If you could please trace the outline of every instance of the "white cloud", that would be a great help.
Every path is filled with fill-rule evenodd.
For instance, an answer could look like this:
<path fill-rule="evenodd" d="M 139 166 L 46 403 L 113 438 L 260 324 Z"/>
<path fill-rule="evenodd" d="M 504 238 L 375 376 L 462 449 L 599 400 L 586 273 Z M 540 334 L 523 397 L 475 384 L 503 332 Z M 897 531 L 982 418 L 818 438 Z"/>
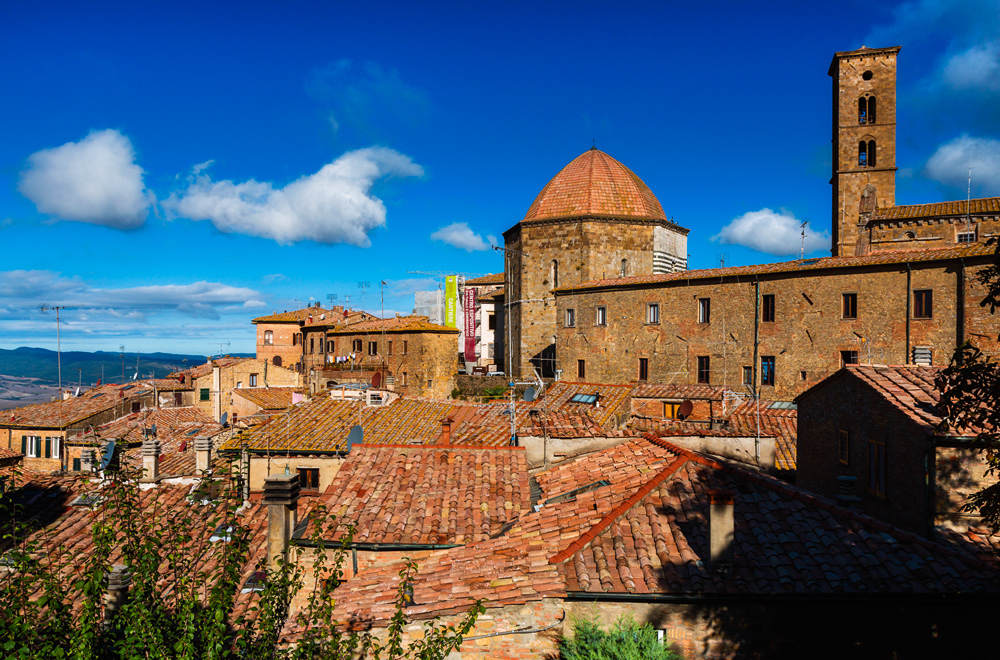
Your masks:
<path fill-rule="evenodd" d="M 443 242 L 454 247 L 465 250 L 469 252 L 490 250 L 491 246 L 498 244 L 496 237 L 488 234 L 485 241 L 479 234 L 472 231 L 466 222 L 457 222 L 441 228 L 431 234 L 431 239 Z"/>
<path fill-rule="evenodd" d="M 264 307 L 266 306 L 266 302 L 261 300 L 252 299 L 247 301 L 243 304 L 243 308 L 250 309 Z"/>
<path fill-rule="evenodd" d="M 748 212 L 733 220 L 711 239 L 720 243 L 741 245 L 762 252 L 776 256 L 798 255 L 802 245 L 801 222 L 788 212 L 776 212 L 766 207 L 758 211 Z M 828 232 L 816 233 L 807 224 L 805 240 L 805 254 L 829 247 L 830 243 L 830 236 Z"/>
<path fill-rule="evenodd" d="M 974 138 L 967 135 L 963 135 L 940 146 L 928 160 L 924 168 L 924 175 L 931 179 L 963 190 L 967 187 L 970 161 L 972 166 L 972 182 L 974 192 L 978 195 L 1000 195 L 1000 140 L 988 138 Z"/>
<path fill-rule="evenodd" d="M 135 162 L 135 152 L 129 139 L 116 130 L 94 131 L 78 142 L 71 142 L 58 147 L 39 151 L 28 157 L 28 167 L 21 172 L 18 189 L 22 194 L 34 203 L 40 212 L 66 220 L 85 222 L 121 229 L 135 229 L 145 222 L 153 196 L 144 186 L 142 169 Z"/>
<path fill-rule="evenodd" d="M 976 45 L 951 57 L 944 66 L 942 73 L 942 77 L 945 84 L 954 89 L 967 89 L 979 91 L 1000 91 L 1000 41 L 994 41 L 989 43 Z"/>
<path fill-rule="evenodd" d="M 210 220 L 219 231 L 245 234 L 272 239 L 283 245 L 305 240 L 323 243 L 346 243 L 363 247 L 370 247 L 369 232 L 385 224 L 386 210 L 382 201 L 369 193 L 375 181 L 388 176 L 423 176 L 423 169 L 408 157 L 388 148 L 372 147 L 346 153 L 314 174 L 303 177 L 279 189 L 269 183 L 252 180 L 241 183 L 226 180 L 214 181 L 201 172 L 196 173 L 186 191 L 174 194 L 162 204 L 171 213 L 196 220 Z"/>

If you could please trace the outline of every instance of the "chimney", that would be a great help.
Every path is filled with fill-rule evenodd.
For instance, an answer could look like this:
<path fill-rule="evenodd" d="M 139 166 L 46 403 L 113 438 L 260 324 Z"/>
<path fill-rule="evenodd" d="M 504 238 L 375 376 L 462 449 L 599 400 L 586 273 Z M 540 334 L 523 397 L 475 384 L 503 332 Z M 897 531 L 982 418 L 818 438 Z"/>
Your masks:
<path fill-rule="evenodd" d="M 144 483 L 155 483 L 159 481 L 159 457 L 161 452 L 160 441 L 150 437 L 143 441 L 141 450 L 143 466 L 143 476 L 140 481 Z"/>
<path fill-rule="evenodd" d="M 197 436 L 194 443 L 196 462 L 196 474 L 204 474 L 210 471 L 212 442 L 210 436 Z"/>
<path fill-rule="evenodd" d="M 454 420 L 450 417 L 446 417 L 439 421 L 442 423 L 442 432 L 439 445 L 450 445 L 451 431 Z"/>
<path fill-rule="evenodd" d="M 857 477 L 852 475 L 843 475 L 836 477 L 839 491 L 836 497 L 837 501 L 845 508 L 853 509 L 862 500 L 855 495 Z"/>
<path fill-rule="evenodd" d="M 94 471 L 96 454 L 96 449 L 89 447 L 81 449 L 81 472 L 88 473 Z"/>
<path fill-rule="evenodd" d="M 127 567 L 116 563 L 110 572 L 105 572 L 105 577 L 107 581 L 107 591 L 105 595 L 105 608 L 103 626 L 105 631 L 110 629 L 117 611 L 125 604 L 128 598 L 128 594 L 132 581 L 131 575 Z"/>
<path fill-rule="evenodd" d="M 709 490 L 710 512 L 709 518 L 710 530 L 710 565 L 714 567 L 723 564 L 732 564 L 734 556 L 734 493 L 726 490 Z"/>
<path fill-rule="evenodd" d="M 300 489 L 299 477 L 295 474 L 276 474 L 265 477 L 263 500 L 268 509 L 268 537 L 267 546 L 269 567 L 276 570 L 279 561 L 288 561 L 287 553 L 288 545 L 297 522 L 297 505 Z"/>

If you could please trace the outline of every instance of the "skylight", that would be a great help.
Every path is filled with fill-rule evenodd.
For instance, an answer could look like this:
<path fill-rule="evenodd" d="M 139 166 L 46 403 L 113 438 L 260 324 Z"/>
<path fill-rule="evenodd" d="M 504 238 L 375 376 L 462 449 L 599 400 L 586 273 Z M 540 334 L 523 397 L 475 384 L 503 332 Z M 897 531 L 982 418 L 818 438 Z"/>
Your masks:
<path fill-rule="evenodd" d="M 94 493 L 85 493 L 74 499 L 70 504 L 71 506 L 86 507 L 93 507 L 100 503 L 102 499 L 101 495 Z"/>
<path fill-rule="evenodd" d="M 233 527 L 234 526 L 223 523 L 216 528 L 209 540 L 213 543 L 220 541 L 228 542 L 232 539 Z"/>
<path fill-rule="evenodd" d="M 266 571 L 255 571 L 249 577 L 241 590 L 241 593 L 248 593 L 256 591 L 263 591 L 266 585 L 266 581 L 267 575 Z"/>
<path fill-rule="evenodd" d="M 599 395 L 597 394 L 584 394 L 576 394 L 571 397 L 570 402 L 577 403 L 592 404 L 596 403 Z"/>
<path fill-rule="evenodd" d="M 770 409 L 779 410 L 797 410 L 797 404 L 793 402 L 783 401 L 777 401 L 772 403 L 769 407 Z"/>

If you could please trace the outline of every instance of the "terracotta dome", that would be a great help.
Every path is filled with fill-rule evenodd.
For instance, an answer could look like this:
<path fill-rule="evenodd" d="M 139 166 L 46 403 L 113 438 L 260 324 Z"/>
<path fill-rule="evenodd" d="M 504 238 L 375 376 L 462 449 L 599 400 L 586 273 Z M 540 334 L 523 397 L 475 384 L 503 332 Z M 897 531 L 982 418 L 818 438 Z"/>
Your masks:
<path fill-rule="evenodd" d="M 662 207 L 647 185 L 627 167 L 607 154 L 595 148 L 591 148 L 566 165 L 540 192 L 525 215 L 525 221 L 575 217 L 604 217 L 667 220 Z"/>

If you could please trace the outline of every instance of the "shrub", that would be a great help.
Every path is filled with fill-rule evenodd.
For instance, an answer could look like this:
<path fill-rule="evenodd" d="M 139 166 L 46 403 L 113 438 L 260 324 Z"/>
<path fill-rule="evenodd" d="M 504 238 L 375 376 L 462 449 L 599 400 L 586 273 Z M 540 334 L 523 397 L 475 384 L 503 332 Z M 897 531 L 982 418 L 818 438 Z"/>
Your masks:
<path fill-rule="evenodd" d="M 619 618 L 609 630 L 603 630 L 596 620 L 583 618 L 573 621 L 574 637 L 562 639 L 559 644 L 560 656 L 563 660 L 679 660 L 679 656 L 674 650 L 658 641 L 656 632 L 650 624 L 639 625 L 631 616 L 624 616 Z"/>

